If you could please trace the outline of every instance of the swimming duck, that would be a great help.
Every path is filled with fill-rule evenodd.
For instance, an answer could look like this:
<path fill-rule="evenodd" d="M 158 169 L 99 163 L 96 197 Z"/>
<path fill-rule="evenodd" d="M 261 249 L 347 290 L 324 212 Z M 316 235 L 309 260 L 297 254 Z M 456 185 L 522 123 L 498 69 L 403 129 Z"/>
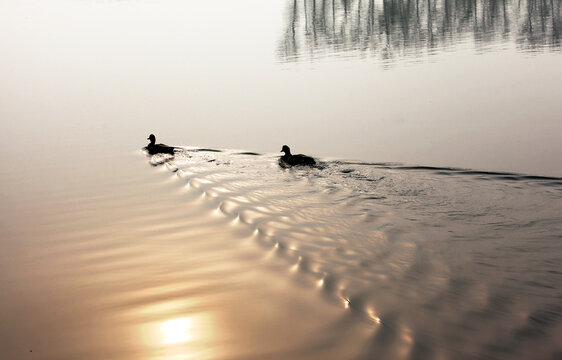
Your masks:
<path fill-rule="evenodd" d="M 155 141 L 155 135 L 152 134 L 151 133 L 147 139 L 151 141 L 150 142 L 145 148 L 146 149 L 148 153 L 152 155 L 161 153 L 174 155 L 174 147 L 163 144 L 156 144 Z"/>
<path fill-rule="evenodd" d="M 292 155 L 289 146 L 283 145 L 281 152 L 286 153 L 280 157 L 279 162 L 281 166 L 285 167 L 289 166 L 302 165 L 315 165 L 316 161 L 311 157 L 302 154 Z"/>

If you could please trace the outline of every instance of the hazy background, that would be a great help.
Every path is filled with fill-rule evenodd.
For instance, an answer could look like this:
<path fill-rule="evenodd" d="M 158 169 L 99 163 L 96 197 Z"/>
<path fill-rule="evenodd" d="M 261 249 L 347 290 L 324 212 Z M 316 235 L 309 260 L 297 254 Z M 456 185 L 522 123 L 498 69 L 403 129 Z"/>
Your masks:
<path fill-rule="evenodd" d="M 98 150 L 130 151 L 143 145 L 148 134 L 155 133 L 158 141 L 174 144 L 278 152 L 282 144 L 290 144 L 295 151 L 318 156 L 509 171 L 545 175 L 562 175 L 560 136 L 562 129 L 562 75 L 560 43 L 560 0 L 547 3 L 502 1 L 483 2 L 327 1 L 149 1 L 3 1 L 0 5 L 0 110 L 3 163 L 15 165 L 59 155 L 72 157 Z"/>

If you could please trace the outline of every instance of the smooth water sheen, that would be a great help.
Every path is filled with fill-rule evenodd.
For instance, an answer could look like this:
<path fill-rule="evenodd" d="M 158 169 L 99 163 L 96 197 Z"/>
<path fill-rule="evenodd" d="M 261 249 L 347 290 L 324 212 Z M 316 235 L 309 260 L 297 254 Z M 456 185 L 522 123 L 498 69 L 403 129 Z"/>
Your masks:
<path fill-rule="evenodd" d="M 2 312 L 3 352 L 9 358 L 72 359 L 76 358 L 219 359 L 387 359 L 556 358 L 561 352 L 562 312 L 560 297 L 562 212 L 562 179 L 446 168 L 412 167 L 395 164 L 320 160 L 318 167 L 283 169 L 277 164 L 277 154 L 259 154 L 240 151 L 200 151 L 188 147 L 172 158 L 157 155 L 146 160 L 131 156 L 125 166 L 113 168 L 114 157 L 107 166 L 108 174 L 94 176 L 82 185 L 90 187 L 89 196 L 67 190 L 55 191 L 27 207 L 34 226 L 14 227 L 20 213 L 3 216 L 4 239 L 2 257 L 3 289 Z"/>
<path fill-rule="evenodd" d="M 303 296 L 318 296 L 317 300 L 334 305 L 333 311 L 344 317 L 327 326 L 327 334 L 310 334 L 309 347 L 326 336 L 332 337 L 328 344 L 339 349 L 354 348 L 359 358 L 548 358 L 560 355 L 559 339 L 562 334 L 562 309 L 560 297 L 562 213 L 562 179 L 451 169 L 323 160 L 316 168 L 279 169 L 275 157 L 234 152 L 194 152 L 186 151 L 167 164 L 187 191 L 213 206 L 218 216 L 228 218 L 233 226 L 249 230 L 252 235 L 244 239 L 262 250 L 264 266 L 276 266 L 278 274 L 302 285 Z M 315 358 L 316 352 L 312 350 L 305 358 Z M 369 333 L 366 337 L 358 336 L 354 331 Z M 347 309 L 342 315 L 338 307 Z"/>
<path fill-rule="evenodd" d="M 265 359 L 557 359 L 562 357 L 562 146 L 562 110 L 561 0 L 429 0 L 242 0 L 186 1 L 8 0 L 0 2 L 0 285 L 0 359 L 150 359 L 260 360 Z M 315 168 L 281 169 L 277 159 L 283 143 L 318 160 Z M 184 146 L 173 158 L 141 154 L 151 132 L 158 142 Z"/>

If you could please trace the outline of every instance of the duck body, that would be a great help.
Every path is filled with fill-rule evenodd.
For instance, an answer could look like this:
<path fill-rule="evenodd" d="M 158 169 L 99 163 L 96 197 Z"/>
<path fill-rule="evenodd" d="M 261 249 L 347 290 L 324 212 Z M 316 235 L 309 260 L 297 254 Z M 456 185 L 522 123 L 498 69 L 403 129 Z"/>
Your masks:
<path fill-rule="evenodd" d="M 316 164 L 314 158 L 301 154 L 297 154 L 295 155 L 291 154 L 290 148 L 286 144 L 282 148 L 281 152 L 284 152 L 284 155 L 280 157 L 279 162 L 280 166 L 285 167 L 297 166 L 301 165 L 306 166 L 311 166 Z"/>
<path fill-rule="evenodd" d="M 163 144 L 156 144 L 155 141 L 155 137 L 153 134 L 149 134 L 151 135 L 146 139 L 150 140 L 150 143 L 144 148 L 150 155 L 161 154 L 167 154 L 174 155 L 174 153 L 175 147 L 170 146 Z"/>

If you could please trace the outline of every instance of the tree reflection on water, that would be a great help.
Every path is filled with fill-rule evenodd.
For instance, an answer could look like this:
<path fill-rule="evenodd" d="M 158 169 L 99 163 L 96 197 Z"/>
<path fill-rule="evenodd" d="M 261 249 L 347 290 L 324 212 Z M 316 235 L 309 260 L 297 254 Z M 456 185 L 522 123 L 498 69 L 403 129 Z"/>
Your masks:
<path fill-rule="evenodd" d="M 286 18 L 286 30 L 279 44 L 279 57 L 281 61 L 295 61 L 304 57 L 318 58 L 332 53 L 347 56 L 376 56 L 387 62 L 404 57 L 415 58 L 420 55 L 434 53 L 462 42 L 473 40 L 478 51 L 486 51 L 491 45 L 514 42 L 519 51 L 541 51 L 545 49 L 560 51 L 560 32 L 562 25 L 560 19 L 561 0 L 376 0 L 289 0 Z"/>

